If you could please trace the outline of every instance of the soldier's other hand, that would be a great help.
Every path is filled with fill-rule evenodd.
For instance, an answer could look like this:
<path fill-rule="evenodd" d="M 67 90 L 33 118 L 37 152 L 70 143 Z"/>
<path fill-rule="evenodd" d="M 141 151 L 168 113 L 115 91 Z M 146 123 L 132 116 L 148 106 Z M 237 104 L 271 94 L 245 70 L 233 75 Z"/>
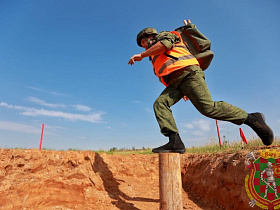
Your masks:
<path fill-rule="evenodd" d="M 185 102 L 189 100 L 190 99 L 186 96 L 183 96 L 183 98 Z"/>
<path fill-rule="evenodd" d="M 141 61 L 142 59 L 142 58 L 141 54 L 135 54 L 137 55 L 133 55 L 130 59 L 128 63 L 128 64 L 132 65 L 137 61 Z"/>

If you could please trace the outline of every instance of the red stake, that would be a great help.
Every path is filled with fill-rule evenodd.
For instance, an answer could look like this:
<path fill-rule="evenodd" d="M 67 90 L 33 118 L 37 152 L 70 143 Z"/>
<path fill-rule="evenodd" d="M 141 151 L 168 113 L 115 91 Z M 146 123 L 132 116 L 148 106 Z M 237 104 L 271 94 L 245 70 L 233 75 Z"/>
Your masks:
<path fill-rule="evenodd" d="M 217 118 L 216 121 L 216 123 L 218 135 L 220 147 L 222 147 L 222 144 L 220 134 L 218 122 Z"/>
<path fill-rule="evenodd" d="M 240 135 L 244 143 L 245 141 L 246 145 L 248 143 L 246 138 L 241 128 L 239 128 L 240 131 Z"/>
<path fill-rule="evenodd" d="M 44 124 L 43 122 L 42 127 L 41 136 L 39 149 L 41 150 L 42 146 L 43 136 L 44 128 Z"/>

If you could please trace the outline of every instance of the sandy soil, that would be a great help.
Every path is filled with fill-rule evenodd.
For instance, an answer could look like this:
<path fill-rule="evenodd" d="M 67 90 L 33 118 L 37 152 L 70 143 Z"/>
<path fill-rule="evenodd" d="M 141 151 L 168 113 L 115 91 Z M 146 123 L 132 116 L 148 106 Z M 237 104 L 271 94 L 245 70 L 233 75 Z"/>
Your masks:
<path fill-rule="evenodd" d="M 116 155 L 98 154 L 91 151 L 40 151 L 36 149 L 26 150 L 0 149 L 0 209 L 81 209 L 85 210 L 90 209 L 109 209 L 148 210 L 159 209 L 159 196 L 158 155 Z M 183 187 L 183 199 L 184 209 L 253 209 L 248 205 L 249 199 L 245 191 L 244 182 L 245 177 L 249 172 L 245 166 L 245 156 L 249 151 L 243 153 L 208 155 L 195 155 L 187 154 L 181 155 L 181 164 Z"/>

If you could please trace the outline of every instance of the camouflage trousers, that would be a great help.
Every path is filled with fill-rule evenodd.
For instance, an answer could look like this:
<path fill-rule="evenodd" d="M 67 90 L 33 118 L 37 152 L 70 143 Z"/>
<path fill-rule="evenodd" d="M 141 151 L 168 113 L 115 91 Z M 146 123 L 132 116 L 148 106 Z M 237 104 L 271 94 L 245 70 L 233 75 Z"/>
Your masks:
<path fill-rule="evenodd" d="M 154 109 L 155 115 L 160 127 L 162 135 L 168 136 L 172 132 L 179 132 L 172 114 L 171 106 L 172 106 L 182 99 L 183 96 L 187 96 L 192 104 L 194 105 L 199 112 L 207 117 L 219 120 L 226 121 L 239 125 L 243 124 L 246 119 L 248 115 L 245 111 L 237 107 L 227 103 L 223 101 L 213 101 L 207 85 L 205 81 L 205 76 L 203 71 L 197 66 L 193 72 L 183 79 L 183 80 L 177 88 L 171 85 L 165 88 L 165 89 L 157 99 L 154 103 Z"/>

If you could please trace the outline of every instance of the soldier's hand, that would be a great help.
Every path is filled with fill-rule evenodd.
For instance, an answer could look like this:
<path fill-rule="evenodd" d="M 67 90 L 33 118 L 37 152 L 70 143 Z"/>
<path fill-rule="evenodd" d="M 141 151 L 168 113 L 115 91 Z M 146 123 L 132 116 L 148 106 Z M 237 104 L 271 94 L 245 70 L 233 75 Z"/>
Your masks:
<path fill-rule="evenodd" d="M 183 96 L 184 101 L 186 102 L 186 101 L 190 99 L 186 96 Z"/>
<path fill-rule="evenodd" d="M 128 63 L 128 64 L 132 65 L 137 61 L 141 61 L 143 59 L 141 55 L 142 54 L 135 54 L 137 55 L 133 55 L 130 59 Z"/>
<path fill-rule="evenodd" d="M 184 24 L 186 25 L 190 23 L 191 23 L 190 19 L 186 20 L 188 21 L 184 20 Z"/>

